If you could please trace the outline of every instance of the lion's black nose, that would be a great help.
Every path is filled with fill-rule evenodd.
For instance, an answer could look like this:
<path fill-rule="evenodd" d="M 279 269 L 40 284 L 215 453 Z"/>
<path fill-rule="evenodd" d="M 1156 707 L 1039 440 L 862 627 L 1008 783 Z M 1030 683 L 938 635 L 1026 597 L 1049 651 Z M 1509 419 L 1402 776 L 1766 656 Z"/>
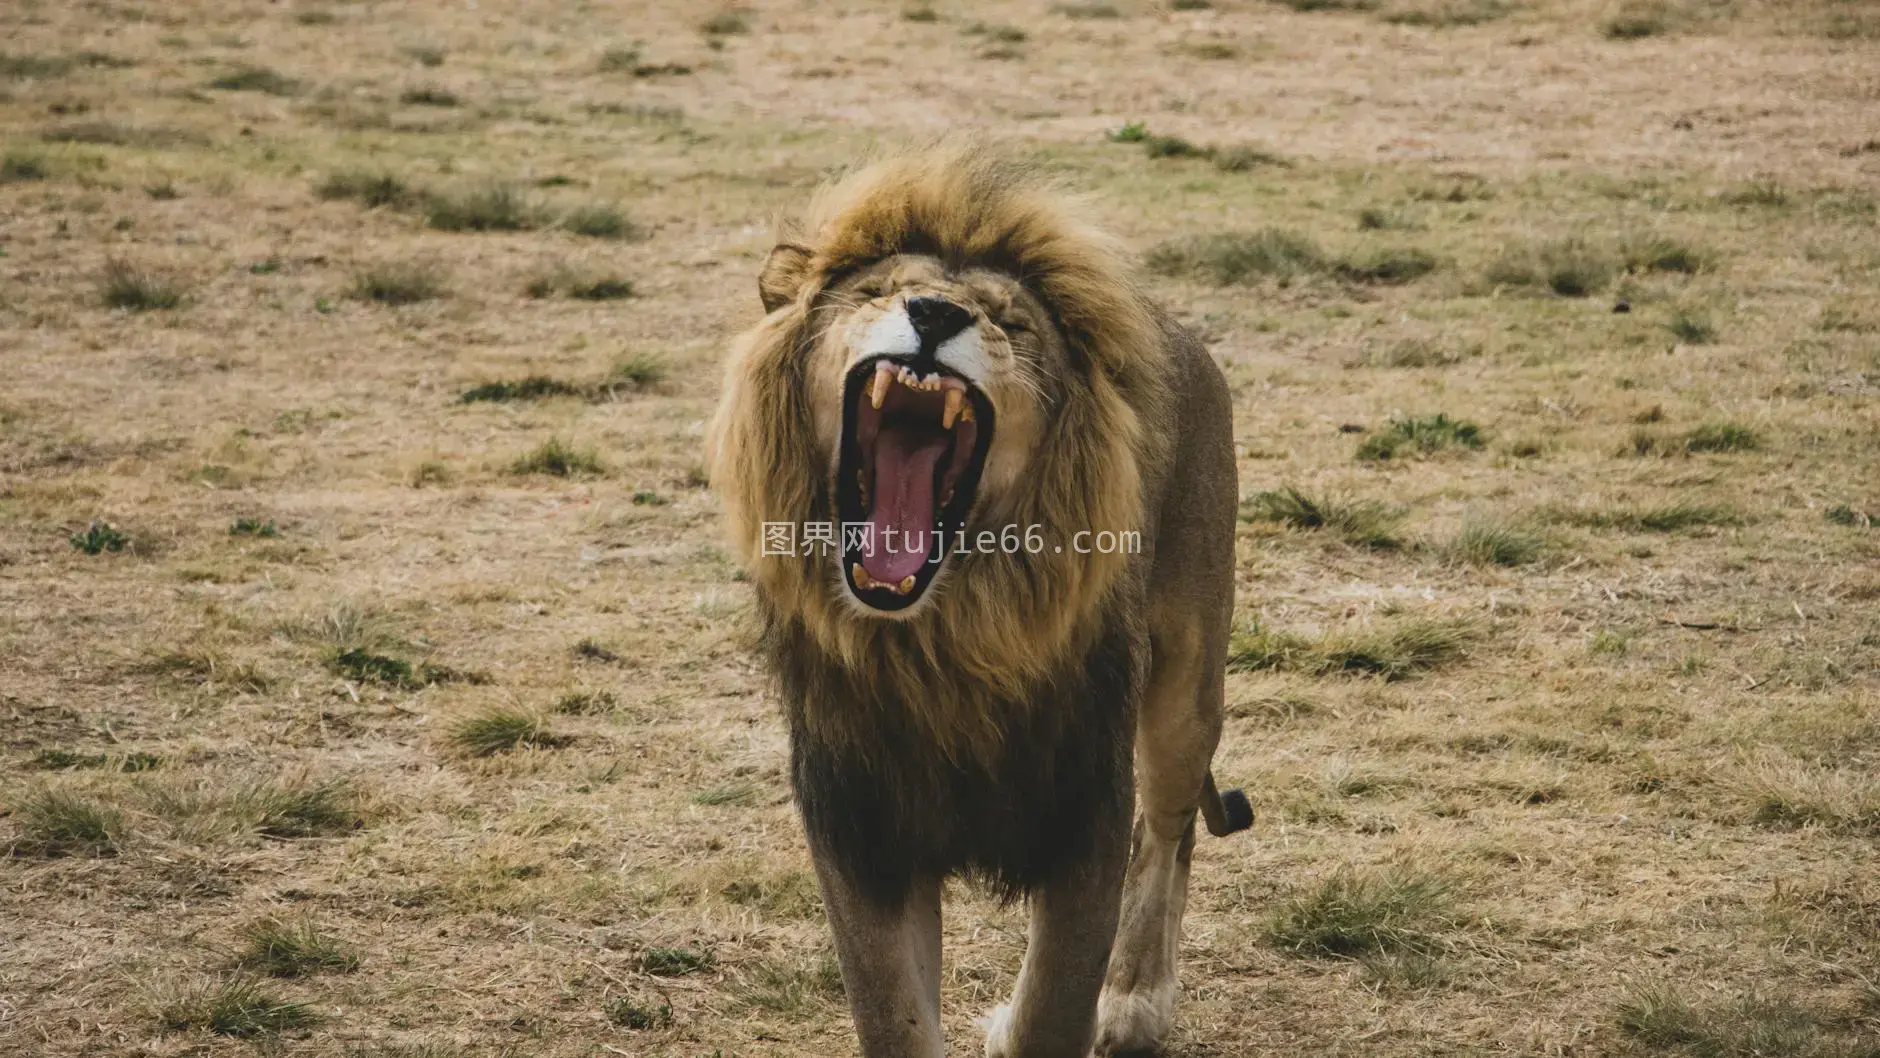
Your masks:
<path fill-rule="evenodd" d="M 905 305 L 906 314 L 920 341 L 923 352 L 930 352 L 946 341 L 959 333 L 972 323 L 973 317 L 970 311 L 943 298 L 931 296 L 910 298 Z"/>

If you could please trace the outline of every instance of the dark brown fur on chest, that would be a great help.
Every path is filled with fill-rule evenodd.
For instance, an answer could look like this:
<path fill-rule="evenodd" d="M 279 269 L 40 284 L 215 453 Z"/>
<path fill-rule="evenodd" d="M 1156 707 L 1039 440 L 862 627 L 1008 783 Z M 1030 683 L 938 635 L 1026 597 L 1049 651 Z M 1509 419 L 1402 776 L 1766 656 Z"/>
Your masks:
<path fill-rule="evenodd" d="M 1130 813 L 1136 688 L 1141 686 L 1140 662 L 1121 620 L 1109 621 L 1089 648 L 1021 702 L 987 695 L 980 705 L 1000 720 L 1001 747 L 987 759 L 975 759 L 935 745 L 910 719 L 922 706 L 907 691 L 869 682 L 823 653 L 793 620 L 775 617 L 764 634 L 764 653 L 779 678 L 791 737 L 793 786 L 811 842 L 869 896 L 885 904 L 895 902 L 915 877 L 966 874 L 1009 899 L 1027 895 L 1085 861 Z M 813 710 L 842 710 L 842 742 L 816 737 Z"/>

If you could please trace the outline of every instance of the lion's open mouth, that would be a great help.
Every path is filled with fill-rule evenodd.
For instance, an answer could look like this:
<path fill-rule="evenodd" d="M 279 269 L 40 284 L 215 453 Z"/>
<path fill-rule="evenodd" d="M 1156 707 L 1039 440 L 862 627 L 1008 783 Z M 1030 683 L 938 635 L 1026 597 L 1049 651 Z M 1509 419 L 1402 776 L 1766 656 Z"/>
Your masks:
<path fill-rule="evenodd" d="M 993 406 L 976 387 L 941 367 L 922 375 L 901 359 L 877 358 L 856 365 L 846 380 L 844 425 L 836 493 L 842 523 L 842 570 L 857 598 L 876 609 L 890 611 L 909 607 L 926 592 L 973 503 L 993 429 Z"/>

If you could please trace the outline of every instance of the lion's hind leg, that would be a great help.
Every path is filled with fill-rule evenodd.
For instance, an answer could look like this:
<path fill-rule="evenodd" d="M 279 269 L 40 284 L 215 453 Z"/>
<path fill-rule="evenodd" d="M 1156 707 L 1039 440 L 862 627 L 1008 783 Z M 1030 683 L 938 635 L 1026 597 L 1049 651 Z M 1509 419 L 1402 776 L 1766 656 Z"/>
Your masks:
<path fill-rule="evenodd" d="M 1223 674 L 1208 635 L 1195 623 L 1161 622 L 1154 638 L 1154 666 L 1139 718 L 1136 748 L 1138 809 L 1118 931 L 1099 1005 L 1096 1053 L 1107 1056 L 1154 1054 L 1171 1031 L 1178 990 L 1176 964 L 1181 919 L 1185 909 L 1197 814 L 1205 790 L 1212 792 L 1208 769 L 1220 733 Z"/>

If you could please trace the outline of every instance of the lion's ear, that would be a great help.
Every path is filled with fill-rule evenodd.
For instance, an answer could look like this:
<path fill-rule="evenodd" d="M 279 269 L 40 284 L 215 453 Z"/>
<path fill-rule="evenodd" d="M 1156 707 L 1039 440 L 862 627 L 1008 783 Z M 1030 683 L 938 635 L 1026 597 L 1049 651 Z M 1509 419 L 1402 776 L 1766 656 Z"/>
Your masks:
<path fill-rule="evenodd" d="M 808 276 L 812 253 L 808 247 L 792 243 L 779 243 L 770 253 L 759 275 L 759 292 L 765 311 L 770 312 L 794 300 Z"/>

